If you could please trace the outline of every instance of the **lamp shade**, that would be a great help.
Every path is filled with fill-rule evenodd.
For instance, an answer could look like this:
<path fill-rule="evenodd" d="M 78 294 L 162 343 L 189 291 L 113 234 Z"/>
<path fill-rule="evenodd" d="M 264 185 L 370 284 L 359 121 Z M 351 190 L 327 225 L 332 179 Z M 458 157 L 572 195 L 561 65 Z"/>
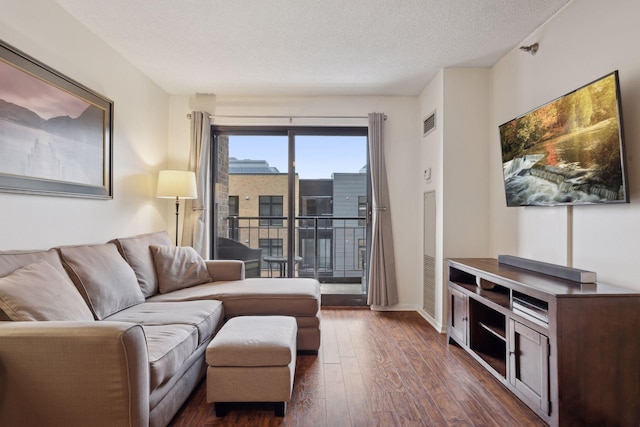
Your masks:
<path fill-rule="evenodd" d="M 157 198 L 170 198 L 193 199 L 197 198 L 197 191 L 195 173 L 191 171 L 167 170 L 163 170 L 159 172 L 157 190 Z"/>

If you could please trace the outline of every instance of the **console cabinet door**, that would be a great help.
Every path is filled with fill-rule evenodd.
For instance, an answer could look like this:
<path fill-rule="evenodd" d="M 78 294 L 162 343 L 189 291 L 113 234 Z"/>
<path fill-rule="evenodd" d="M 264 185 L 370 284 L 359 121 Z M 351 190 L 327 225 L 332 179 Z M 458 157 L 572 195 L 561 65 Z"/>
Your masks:
<path fill-rule="evenodd" d="M 541 409 L 545 414 L 549 414 L 549 354 L 548 337 L 510 318 L 509 361 L 509 381 L 532 406 Z"/>
<path fill-rule="evenodd" d="M 450 337 L 452 337 L 460 343 L 467 345 L 468 317 L 468 303 L 467 296 L 456 289 L 449 287 L 449 323 L 448 332 Z"/>

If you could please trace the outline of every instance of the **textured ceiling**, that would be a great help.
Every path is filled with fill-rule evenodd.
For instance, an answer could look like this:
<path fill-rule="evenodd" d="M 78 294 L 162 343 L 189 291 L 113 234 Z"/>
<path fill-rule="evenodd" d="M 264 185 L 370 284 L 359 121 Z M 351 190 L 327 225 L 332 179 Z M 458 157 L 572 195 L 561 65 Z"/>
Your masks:
<path fill-rule="evenodd" d="M 198 93 L 248 95 L 417 95 L 442 67 L 488 67 L 494 64 L 566 4 L 568 0 L 218 0 L 54 0 L 169 93 L 174 94 Z"/>

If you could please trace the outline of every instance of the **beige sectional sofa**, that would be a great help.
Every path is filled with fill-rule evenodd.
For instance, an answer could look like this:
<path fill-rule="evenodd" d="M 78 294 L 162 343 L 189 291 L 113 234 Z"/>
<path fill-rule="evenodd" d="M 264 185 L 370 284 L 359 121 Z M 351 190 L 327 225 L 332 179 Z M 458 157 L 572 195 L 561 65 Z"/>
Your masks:
<path fill-rule="evenodd" d="M 190 248 L 175 248 L 165 231 L 113 240 L 105 244 L 60 247 L 44 251 L 0 252 L 0 426 L 166 426 L 206 372 L 205 349 L 226 318 L 248 315 L 282 315 L 295 317 L 298 326 L 297 347 L 299 351 L 317 352 L 320 345 L 320 294 L 318 281 L 310 279 L 244 279 L 244 264 L 240 261 L 204 261 Z"/>

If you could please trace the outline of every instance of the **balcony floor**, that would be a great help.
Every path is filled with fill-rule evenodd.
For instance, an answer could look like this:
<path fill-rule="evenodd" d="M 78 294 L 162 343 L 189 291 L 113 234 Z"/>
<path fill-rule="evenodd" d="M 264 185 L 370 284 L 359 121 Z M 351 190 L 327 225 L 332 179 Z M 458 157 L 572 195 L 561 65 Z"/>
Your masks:
<path fill-rule="evenodd" d="M 321 294 L 363 294 L 362 284 L 347 284 L 325 283 L 321 283 Z"/>

